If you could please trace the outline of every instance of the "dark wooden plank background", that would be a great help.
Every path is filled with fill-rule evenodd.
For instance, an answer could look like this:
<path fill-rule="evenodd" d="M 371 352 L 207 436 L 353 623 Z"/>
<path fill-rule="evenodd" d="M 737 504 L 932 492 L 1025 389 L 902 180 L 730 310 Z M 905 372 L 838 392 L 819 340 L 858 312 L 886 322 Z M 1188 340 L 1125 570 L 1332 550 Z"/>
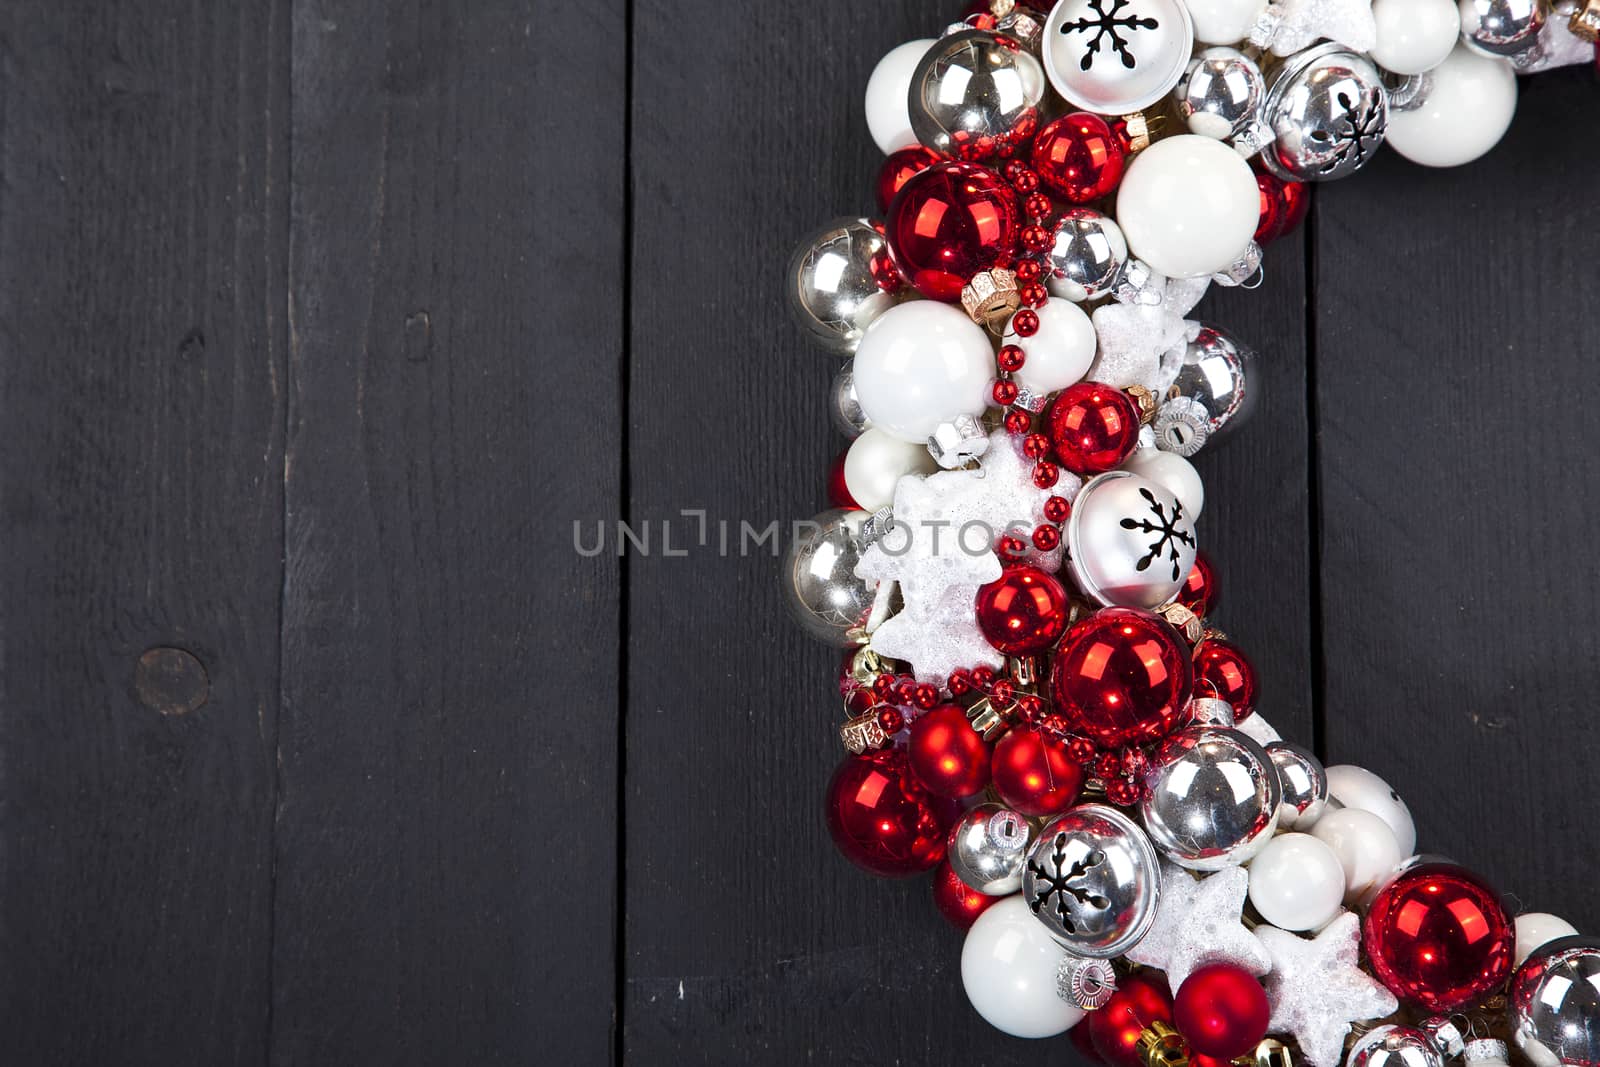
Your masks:
<path fill-rule="evenodd" d="M 724 6 L 701 3 L 398 3 L 19 0 L 0 12 L 0 507 L 0 1041 L 17 1064 L 938 1063 L 1035 1063 L 1042 1047 L 997 1036 L 964 1005 L 958 939 L 930 909 L 925 884 L 867 880 L 832 855 L 817 802 L 836 755 L 831 653 L 808 643 L 782 616 L 768 547 L 737 553 L 738 523 L 809 517 L 834 450 L 823 394 L 833 365 L 790 328 L 777 291 L 796 237 L 825 218 L 868 210 L 876 158 L 858 109 L 866 74 L 887 47 L 936 32 L 950 12 L 918 3 Z M 1262 663 L 1268 713 L 1285 731 L 1387 775 L 1414 807 L 1424 844 L 1479 867 L 1524 903 L 1599 929 L 1589 827 L 1600 589 L 1589 543 L 1600 478 L 1588 311 L 1600 284 L 1591 244 L 1600 90 L 1587 69 L 1525 80 L 1518 123 L 1494 155 L 1458 172 L 1423 171 L 1388 155 L 1356 179 L 1319 190 L 1309 227 L 1272 248 L 1262 290 L 1213 296 L 1202 310 L 1260 350 L 1268 402 L 1240 439 L 1200 461 L 1209 489 L 1201 537 L 1225 576 L 1221 621 Z M 576 553 L 573 521 L 650 523 L 650 551 Z M 735 533 L 732 557 L 714 551 L 724 519 Z"/>

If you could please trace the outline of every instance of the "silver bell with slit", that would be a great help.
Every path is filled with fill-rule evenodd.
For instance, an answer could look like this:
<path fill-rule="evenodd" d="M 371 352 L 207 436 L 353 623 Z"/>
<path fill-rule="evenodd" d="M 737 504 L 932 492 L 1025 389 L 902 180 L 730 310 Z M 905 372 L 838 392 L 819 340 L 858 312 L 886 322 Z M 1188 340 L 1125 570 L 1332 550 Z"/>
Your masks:
<path fill-rule="evenodd" d="M 1075 807 L 1045 825 L 1028 855 L 1022 883 L 1023 900 L 1059 942 L 1078 957 L 1108 959 L 1122 955 L 1142 939 L 1154 922 L 1160 887 L 1160 867 L 1150 840 L 1130 818 L 1108 805 L 1090 804 Z"/>
<path fill-rule="evenodd" d="M 1331 180 L 1351 175 L 1374 157 L 1387 129 L 1388 96 L 1378 68 L 1368 59 L 1330 42 L 1294 55 L 1275 72 L 1270 83 L 1262 117 L 1274 140 L 1260 152 L 1268 171 L 1283 180 L 1299 182 Z"/>

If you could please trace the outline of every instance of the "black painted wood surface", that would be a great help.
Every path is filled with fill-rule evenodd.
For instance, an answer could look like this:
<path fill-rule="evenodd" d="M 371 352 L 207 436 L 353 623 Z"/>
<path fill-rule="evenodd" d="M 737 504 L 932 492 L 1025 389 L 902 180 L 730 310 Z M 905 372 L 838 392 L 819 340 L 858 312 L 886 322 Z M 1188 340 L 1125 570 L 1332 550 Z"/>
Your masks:
<path fill-rule="evenodd" d="M 925 882 L 874 882 L 832 854 L 818 802 L 837 753 L 832 653 L 807 642 L 781 613 L 770 542 L 740 549 L 739 522 L 803 519 L 822 507 L 822 469 L 837 448 L 824 405 L 832 363 L 791 328 L 778 295 L 782 265 L 798 236 L 826 218 L 868 210 L 877 159 L 858 109 L 861 87 L 883 50 L 938 30 L 949 12 L 916 3 L 740 6 L 610 0 L 598 4 L 278 1 L 255 5 L 17 1 L 0 15 L 0 625 L 0 1044 L 17 1064 L 996 1063 L 1072 1062 L 1067 1047 L 1001 1038 L 969 1012 L 958 982 L 959 939 L 931 909 Z M 1266 711 L 1285 732 L 1387 775 L 1413 806 L 1423 843 L 1480 868 L 1523 902 L 1596 930 L 1587 764 L 1600 653 L 1588 532 L 1600 476 L 1589 400 L 1596 81 L 1581 68 L 1524 81 L 1519 119 L 1499 150 L 1460 172 L 1428 172 L 1387 155 L 1356 179 L 1318 190 L 1309 226 L 1270 249 L 1265 287 L 1211 296 L 1201 310 L 1261 351 L 1267 403 L 1237 440 L 1199 460 L 1209 493 L 1200 533 L 1224 576 L 1220 621 L 1262 665 Z M 575 551 L 618 518 L 649 534 L 649 549 Z"/>

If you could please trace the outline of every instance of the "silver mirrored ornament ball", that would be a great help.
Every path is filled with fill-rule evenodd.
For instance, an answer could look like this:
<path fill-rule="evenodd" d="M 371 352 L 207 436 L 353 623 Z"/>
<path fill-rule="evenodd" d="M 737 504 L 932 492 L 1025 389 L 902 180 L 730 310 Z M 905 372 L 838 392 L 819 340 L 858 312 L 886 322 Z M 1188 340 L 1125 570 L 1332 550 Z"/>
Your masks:
<path fill-rule="evenodd" d="M 854 572 L 863 550 L 860 539 L 863 525 L 871 516 L 865 511 L 835 508 L 818 515 L 808 523 L 796 523 L 782 570 L 785 600 L 791 614 L 810 635 L 839 647 L 854 647 L 866 641 L 862 627 L 873 603 L 876 582 L 856 577 Z"/>
<path fill-rule="evenodd" d="M 1151 106 L 1169 93 L 1181 77 L 1193 50 L 1194 32 L 1189 10 L 1183 0 L 1059 0 L 1052 8 L 1044 27 L 1041 54 L 1050 83 L 1066 101 L 1078 108 L 1104 115 L 1123 115 Z"/>
<path fill-rule="evenodd" d="M 1546 10 L 1543 0 L 1458 0 L 1463 44 L 1481 54 L 1508 58 L 1517 56 L 1536 46 L 1546 19 Z"/>
<path fill-rule="evenodd" d="M 1346 1067 L 1444 1067 L 1444 1060 L 1425 1032 L 1413 1027 L 1400 1025 L 1383 1025 L 1374 1028 L 1357 1038 L 1347 1054 L 1345 1061 Z"/>
<path fill-rule="evenodd" d="M 1258 405 L 1259 375 L 1255 373 L 1255 352 L 1218 327 L 1202 324 L 1187 344 L 1176 377 L 1151 423 L 1156 447 L 1187 457 L 1197 453 L 1202 447 L 1223 440 L 1248 419 Z"/>
<path fill-rule="evenodd" d="M 1296 829 L 1305 830 L 1314 825 L 1328 809 L 1329 788 L 1325 768 L 1315 755 L 1300 745 L 1285 741 L 1274 741 L 1263 746 L 1278 774 L 1281 792 L 1278 822 L 1279 830 Z"/>
<path fill-rule="evenodd" d="M 947 858 L 954 873 L 964 884 L 981 893 L 992 896 L 1010 895 L 1020 889 L 1028 851 L 1029 825 L 1024 815 L 998 804 L 981 804 L 971 809 L 952 827 L 948 840 Z"/>
<path fill-rule="evenodd" d="M 1514 1042 L 1535 1067 L 1595 1067 L 1600 1064 L 1600 938 L 1572 936 L 1553 941 L 1536 949 L 1517 970 L 1508 989 Z"/>
<path fill-rule="evenodd" d="M 1177 594 L 1194 566 L 1198 542 L 1193 523 L 1175 494 L 1155 482 L 1126 471 L 1111 471 L 1089 480 L 1075 497 L 1067 531 L 1068 557 L 1071 575 L 1081 591 L 1102 605 L 1156 609 Z"/>
<path fill-rule="evenodd" d="M 1351 175 L 1372 158 L 1383 141 L 1387 126 L 1388 98 L 1379 70 L 1370 60 L 1330 42 L 1296 54 L 1273 74 L 1262 116 L 1274 139 L 1260 154 L 1268 170 L 1281 179 L 1299 182 L 1330 180 Z"/>
<path fill-rule="evenodd" d="M 1085 958 L 1108 959 L 1121 955 L 1140 941 L 1154 921 L 1160 888 L 1160 867 L 1151 842 L 1131 819 L 1106 805 L 1089 804 L 1075 807 L 1045 825 L 1028 854 L 1022 885 L 1023 900 L 1055 937 L 1073 953 Z"/>
<path fill-rule="evenodd" d="M 1192 132 L 1219 140 L 1230 141 L 1246 156 L 1258 151 L 1271 136 L 1260 116 L 1266 93 L 1265 81 L 1259 65 L 1235 48 L 1214 45 L 1199 52 L 1190 63 L 1176 93 L 1178 109 Z"/>
<path fill-rule="evenodd" d="M 1141 814 L 1147 833 L 1160 851 L 1178 865 L 1192 870 L 1213 871 L 1247 862 L 1270 840 L 1276 827 L 1282 794 L 1276 768 L 1258 743 L 1238 730 L 1211 726 L 1190 726 L 1167 739 L 1150 758 L 1145 778 L 1146 794 L 1141 803 Z"/>
<path fill-rule="evenodd" d="M 832 352 L 842 354 L 854 352 L 867 325 L 907 295 L 906 286 L 891 294 L 881 289 L 872 271 L 874 257 L 887 250 L 885 240 L 866 219 L 837 219 L 801 243 L 790 261 L 788 300 L 795 318 L 813 339 Z"/>
<path fill-rule="evenodd" d="M 854 385 L 853 364 L 852 360 L 844 363 L 834 375 L 830 388 L 830 417 L 836 429 L 847 438 L 856 438 L 871 425 L 859 402 Z"/>
<path fill-rule="evenodd" d="M 1093 301 L 1110 294 L 1115 287 L 1129 258 L 1125 237 L 1115 221 L 1094 209 L 1078 207 L 1064 211 L 1055 225 L 1051 246 L 1046 254 L 1047 286 L 1053 295 L 1079 302 Z"/>
<path fill-rule="evenodd" d="M 919 62 L 911 79 L 908 102 L 912 130 L 922 144 L 954 158 L 979 161 L 1014 149 L 1033 135 L 1038 125 L 1038 106 L 1044 95 L 1045 77 L 1039 61 L 1013 41 L 1007 41 L 986 30 L 969 30 L 942 37 Z"/>

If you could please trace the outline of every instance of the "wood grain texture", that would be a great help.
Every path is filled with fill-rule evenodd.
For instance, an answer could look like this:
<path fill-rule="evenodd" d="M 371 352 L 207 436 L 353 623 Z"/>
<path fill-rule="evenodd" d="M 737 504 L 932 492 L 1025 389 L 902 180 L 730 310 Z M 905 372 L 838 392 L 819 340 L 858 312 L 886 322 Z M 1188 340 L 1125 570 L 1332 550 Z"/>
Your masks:
<path fill-rule="evenodd" d="M 282 496 L 287 170 L 287 7 L 279 5 L 8 3 L 0 17 L 3 63 L 0 140 L 0 414 L 8 436 L 0 464 L 0 1014 L 7 1060 L 35 1064 L 265 1064 L 267 1046 Z"/>
<path fill-rule="evenodd" d="M 273 1063 L 597 1063 L 607 1058 L 612 1023 L 618 562 L 578 556 L 571 524 L 620 512 L 618 457 L 625 41 L 620 3 L 585 7 L 583 34 L 551 37 L 571 12 L 548 1 L 473 7 L 440 2 L 352 5 L 304 0 L 294 10 L 290 404 L 273 1018 Z"/>

